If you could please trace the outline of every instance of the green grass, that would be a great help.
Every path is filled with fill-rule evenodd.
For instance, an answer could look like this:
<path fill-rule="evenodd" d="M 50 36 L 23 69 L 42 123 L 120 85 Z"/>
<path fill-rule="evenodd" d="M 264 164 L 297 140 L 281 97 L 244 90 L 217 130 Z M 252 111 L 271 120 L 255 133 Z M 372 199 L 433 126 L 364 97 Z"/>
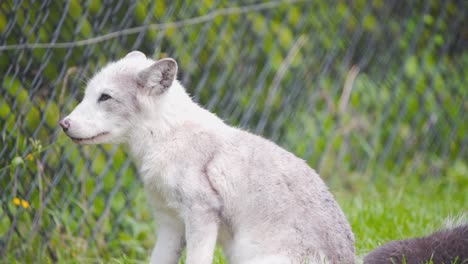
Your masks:
<path fill-rule="evenodd" d="M 425 235 L 430 233 L 442 226 L 444 221 L 450 216 L 455 216 L 467 210 L 468 198 L 468 175 L 464 173 L 453 173 L 452 175 L 432 176 L 424 180 L 416 179 L 407 175 L 399 177 L 391 175 L 381 175 L 372 181 L 351 173 L 348 177 L 332 181 L 331 188 L 348 218 L 355 234 L 357 254 L 361 256 L 372 249 L 390 240 L 401 239 Z M 155 238 L 152 234 L 154 230 L 154 225 L 148 215 L 148 206 L 143 195 L 138 195 L 136 203 L 141 207 L 135 208 L 127 220 L 130 224 L 128 230 L 123 230 L 118 241 L 98 241 L 95 247 L 87 246 L 83 242 L 86 238 L 74 237 L 67 233 L 66 228 L 60 231 L 52 230 L 51 248 L 56 254 L 58 263 L 147 263 Z M 52 263 L 40 240 L 32 240 L 31 244 L 25 245 L 21 250 L 21 254 L 8 254 L 3 259 L 4 263 L 24 263 L 33 260 L 37 263 Z M 222 254 L 219 249 L 216 254 L 214 263 L 228 263 L 223 260 Z M 56 220 L 66 225 L 66 219 Z M 60 219 L 61 212 L 55 212 Z"/>

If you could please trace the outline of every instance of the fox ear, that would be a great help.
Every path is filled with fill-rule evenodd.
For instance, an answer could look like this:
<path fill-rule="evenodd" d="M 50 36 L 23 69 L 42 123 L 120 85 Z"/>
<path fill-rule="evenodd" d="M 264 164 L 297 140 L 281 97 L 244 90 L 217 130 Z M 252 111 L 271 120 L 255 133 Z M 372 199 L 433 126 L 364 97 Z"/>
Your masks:
<path fill-rule="evenodd" d="M 150 94 L 158 95 L 163 93 L 170 88 L 172 84 L 176 77 L 177 71 L 177 64 L 175 60 L 171 58 L 166 58 L 155 62 L 154 64 L 140 72 L 137 79 L 139 85 Z"/>
<path fill-rule="evenodd" d="M 132 51 L 128 53 L 125 57 L 126 58 L 132 58 L 136 57 L 134 58 L 138 57 L 145 58 L 146 60 L 146 55 L 143 53 L 139 51 Z"/>

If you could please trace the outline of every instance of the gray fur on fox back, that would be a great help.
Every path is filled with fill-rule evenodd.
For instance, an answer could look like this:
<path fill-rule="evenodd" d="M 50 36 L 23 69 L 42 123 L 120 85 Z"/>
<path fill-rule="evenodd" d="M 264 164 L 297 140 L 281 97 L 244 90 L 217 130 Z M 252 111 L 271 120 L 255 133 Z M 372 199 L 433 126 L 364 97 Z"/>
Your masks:
<path fill-rule="evenodd" d="M 187 264 L 206 264 L 211 263 L 216 242 L 220 244 L 231 263 L 297 263 L 314 262 L 318 255 L 329 263 L 354 264 L 354 238 L 348 221 L 327 187 L 315 171 L 302 160 L 268 140 L 245 131 L 226 125 L 221 119 L 194 103 L 184 89 L 176 80 L 177 64 L 171 59 L 153 61 L 139 52 L 132 52 L 122 59 L 106 66 L 90 80 L 84 98 L 71 114 L 60 122 L 64 130 L 75 142 L 84 144 L 123 143 L 127 145 L 137 164 L 141 173 L 150 204 L 155 211 L 158 224 L 158 239 L 150 263 L 165 264 L 177 263 L 183 247 L 187 248 Z"/>

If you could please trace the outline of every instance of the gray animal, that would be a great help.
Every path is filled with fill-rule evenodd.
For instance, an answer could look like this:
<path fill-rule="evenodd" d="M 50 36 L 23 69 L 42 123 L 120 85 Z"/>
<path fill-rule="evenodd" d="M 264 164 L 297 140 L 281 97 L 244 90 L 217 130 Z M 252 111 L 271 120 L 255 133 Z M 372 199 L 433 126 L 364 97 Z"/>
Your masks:
<path fill-rule="evenodd" d="M 445 229 L 424 237 L 410 239 L 390 242 L 370 252 L 364 259 L 364 264 L 398 264 L 402 263 L 411 264 L 431 263 L 438 264 L 449 264 L 454 263 L 459 264 L 468 263 L 468 224 L 464 224 L 453 228 Z"/>
<path fill-rule="evenodd" d="M 230 263 L 253 264 L 320 263 L 355 264 L 354 237 L 347 219 L 319 175 L 302 160 L 268 140 L 225 124 L 222 120 L 193 102 L 176 78 L 177 64 L 173 59 L 152 60 L 136 50 L 123 58 L 106 66 L 91 79 L 86 89 L 84 99 L 60 124 L 65 132 L 74 142 L 82 144 L 125 143 L 139 168 L 149 200 L 156 214 L 158 225 L 157 242 L 151 257 L 151 264 L 173 264 L 178 262 L 183 248 L 187 248 L 186 264 L 211 264 L 216 242 L 221 245 Z"/>

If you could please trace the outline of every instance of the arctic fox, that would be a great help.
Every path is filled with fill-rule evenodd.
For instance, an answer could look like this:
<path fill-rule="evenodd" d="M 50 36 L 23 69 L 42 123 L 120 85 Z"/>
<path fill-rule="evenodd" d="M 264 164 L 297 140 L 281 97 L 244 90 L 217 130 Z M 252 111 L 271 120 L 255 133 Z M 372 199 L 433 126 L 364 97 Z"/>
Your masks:
<path fill-rule="evenodd" d="M 212 262 L 215 245 L 219 243 L 230 263 L 272 264 L 295 263 L 315 263 L 319 257 L 325 259 L 326 263 L 355 264 L 354 236 L 346 217 L 319 175 L 302 160 L 268 140 L 225 124 L 221 119 L 193 102 L 180 83 L 176 80 L 177 64 L 173 59 L 152 60 L 140 52 L 134 51 L 117 61 L 107 65 L 91 79 L 86 89 L 84 99 L 60 124 L 65 132 L 74 142 L 82 144 L 124 143 L 135 160 L 141 174 L 150 204 L 154 209 L 158 223 L 157 240 L 150 262 L 156 264 L 177 264 L 182 251 L 186 247 L 186 264 L 207 264 Z"/>

